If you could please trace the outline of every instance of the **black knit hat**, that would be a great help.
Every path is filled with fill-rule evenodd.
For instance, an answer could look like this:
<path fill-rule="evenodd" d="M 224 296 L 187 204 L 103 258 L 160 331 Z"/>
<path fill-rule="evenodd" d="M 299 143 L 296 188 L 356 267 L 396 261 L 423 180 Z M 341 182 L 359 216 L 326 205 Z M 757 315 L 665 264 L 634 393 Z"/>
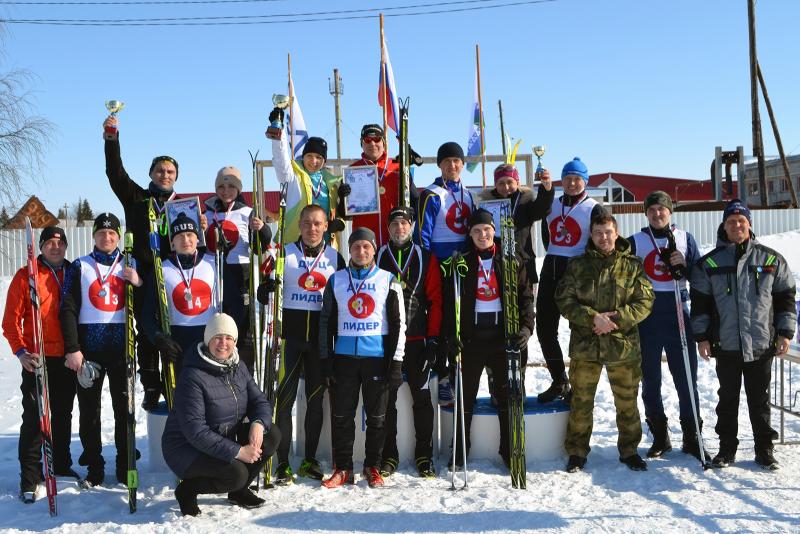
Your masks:
<path fill-rule="evenodd" d="M 384 132 L 382 128 L 377 124 L 368 124 L 363 126 L 361 131 L 360 138 L 362 139 L 366 137 L 379 137 L 383 138 Z"/>
<path fill-rule="evenodd" d="M 673 212 L 673 205 L 671 197 L 664 191 L 656 190 L 648 194 L 644 202 L 644 207 L 645 213 L 649 207 L 653 205 L 658 204 L 666 208 L 671 212 Z"/>
<path fill-rule="evenodd" d="M 47 240 L 55 238 L 61 239 L 66 246 L 68 244 L 64 230 L 59 227 L 55 226 L 50 226 L 44 228 L 41 233 L 39 239 L 39 245 L 40 249 Z"/>
<path fill-rule="evenodd" d="M 185 232 L 192 232 L 199 237 L 200 237 L 198 226 L 192 219 L 183 213 L 180 213 L 171 224 L 171 240 L 180 233 Z"/>
<path fill-rule="evenodd" d="M 302 152 L 303 157 L 308 153 L 314 153 L 322 156 L 324 160 L 327 160 L 327 142 L 323 138 L 317 137 L 310 137 L 304 146 Z"/>
<path fill-rule="evenodd" d="M 437 166 L 441 164 L 442 160 L 449 157 L 455 157 L 465 161 L 464 153 L 462 147 L 458 143 L 454 142 L 446 142 L 439 147 L 437 154 Z"/>
<path fill-rule="evenodd" d="M 348 247 L 351 247 L 356 241 L 365 240 L 370 242 L 377 253 L 377 249 L 378 250 L 375 233 L 371 229 L 364 227 L 359 227 L 351 232 L 350 236 L 348 240 Z"/>
<path fill-rule="evenodd" d="M 178 163 L 175 159 L 170 156 L 166 155 L 161 155 L 153 158 L 148 174 L 151 174 L 158 163 L 165 161 L 171 163 L 175 166 L 176 172 L 176 181 L 179 173 L 179 167 Z"/>
<path fill-rule="evenodd" d="M 412 223 L 414 218 L 414 211 L 409 207 L 398 207 L 393 208 L 389 213 L 387 220 L 389 224 L 396 218 L 400 217 L 406 220 L 410 223 Z"/>
<path fill-rule="evenodd" d="M 117 216 L 108 212 L 99 214 L 94 221 L 92 233 L 93 235 L 100 230 L 109 229 L 116 231 L 119 236 L 122 237 L 121 224 Z"/>
<path fill-rule="evenodd" d="M 471 228 L 478 224 L 488 224 L 495 228 L 495 224 L 493 216 L 491 212 L 483 208 L 479 208 L 471 214 L 469 221 L 469 227 Z"/>

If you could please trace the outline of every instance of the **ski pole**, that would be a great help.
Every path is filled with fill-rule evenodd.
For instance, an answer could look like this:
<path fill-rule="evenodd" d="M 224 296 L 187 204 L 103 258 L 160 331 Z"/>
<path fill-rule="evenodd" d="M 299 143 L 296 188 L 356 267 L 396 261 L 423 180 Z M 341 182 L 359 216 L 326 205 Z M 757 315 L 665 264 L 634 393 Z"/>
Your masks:
<path fill-rule="evenodd" d="M 695 388 L 691 372 L 683 311 L 683 307 L 678 280 L 674 280 L 674 289 L 676 304 L 676 309 L 683 356 L 683 360 L 692 408 L 699 450 L 699 458 L 703 470 L 707 470 L 711 467 L 705 459 L 705 450 L 699 420 L 698 400 L 695 396 Z"/>

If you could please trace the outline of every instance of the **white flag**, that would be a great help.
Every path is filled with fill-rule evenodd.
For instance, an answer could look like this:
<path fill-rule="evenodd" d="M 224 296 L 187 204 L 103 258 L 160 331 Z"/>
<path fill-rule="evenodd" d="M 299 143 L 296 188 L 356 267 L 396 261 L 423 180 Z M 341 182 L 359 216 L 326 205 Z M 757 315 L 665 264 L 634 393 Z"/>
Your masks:
<path fill-rule="evenodd" d="M 309 137 L 296 93 L 294 90 L 293 82 L 290 74 L 289 79 L 289 94 L 293 96 L 290 113 L 286 121 L 287 132 L 291 126 L 292 132 L 290 132 L 292 136 L 292 141 L 294 149 L 293 158 L 297 159 L 301 157 L 303 148 Z"/>

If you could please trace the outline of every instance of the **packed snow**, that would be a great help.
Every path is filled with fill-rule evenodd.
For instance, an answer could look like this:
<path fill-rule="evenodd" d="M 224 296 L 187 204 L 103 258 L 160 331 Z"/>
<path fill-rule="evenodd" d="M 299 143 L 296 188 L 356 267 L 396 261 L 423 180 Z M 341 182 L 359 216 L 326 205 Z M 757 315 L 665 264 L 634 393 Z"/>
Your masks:
<path fill-rule="evenodd" d="M 129 514 L 126 488 L 114 481 L 113 468 L 108 469 L 104 486 L 84 491 L 69 479 L 58 479 L 58 517 L 49 517 L 44 491 L 34 505 L 21 504 L 17 496 L 19 486 L 17 444 L 21 410 L 19 386 L 21 369 L 4 338 L 0 344 L 0 528 L 8 532 L 56 531 L 61 532 L 292 532 L 325 531 L 362 533 L 555 531 L 596 532 L 797 532 L 800 522 L 800 445 L 776 445 L 776 456 L 782 467 L 777 473 L 764 471 L 753 462 L 753 441 L 743 392 L 740 407 L 740 445 L 736 464 L 727 469 L 703 471 L 696 459 L 680 452 L 677 396 L 664 363 L 664 400 L 675 448 L 662 459 L 648 461 L 648 472 L 632 472 L 618 461 L 614 403 L 606 378 L 602 379 L 597 393 L 592 448 L 584 473 L 568 474 L 563 471 L 566 457 L 529 464 L 526 490 L 514 490 L 500 459 L 469 461 L 469 489 L 451 492 L 445 457 L 437 459 L 438 479 L 423 480 L 416 477 L 412 459 L 402 457 L 400 469 L 381 489 L 369 489 L 363 480 L 353 486 L 329 491 L 316 482 L 302 479 L 292 486 L 259 491 L 268 504 L 260 509 L 246 510 L 229 505 L 221 494 L 200 496 L 201 516 L 182 518 L 173 495 L 175 479 L 170 472 L 150 472 L 146 413 L 137 411 L 137 444 L 142 453 L 137 513 Z M 714 431 L 717 382 L 712 362 L 699 362 L 700 413 L 705 421 L 706 445 L 713 455 L 718 446 Z M 800 232 L 790 232 L 760 239 L 785 255 L 800 283 Z M 113 467 L 113 419 L 108 391 L 103 398 L 103 435 L 105 460 Z M 528 369 L 527 389 L 529 396 L 549 386 L 549 376 L 542 366 Z M 800 439 L 800 420 L 786 415 L 786 441 Z M 72 456 L 76 461 L 82 449 L 78 437 L 78 410 L 76 401 L 73 424 Z M 537 341 L 530 341 L 531 361 L 543 361 Z M 560 338 L 566 354 L 569 330 L 562 320 Z M 0 280 L 0 305 L 4 305 L 9 278 Z M 639 452 L 643 455 L 651 440 L 646 430 Z M 779 413 L 773 409 L 773 427 L 779 427 Z M 794 388 L 800 387 L 795 364 Z M 301 459 L 293 458 L 295 469 Z"/>

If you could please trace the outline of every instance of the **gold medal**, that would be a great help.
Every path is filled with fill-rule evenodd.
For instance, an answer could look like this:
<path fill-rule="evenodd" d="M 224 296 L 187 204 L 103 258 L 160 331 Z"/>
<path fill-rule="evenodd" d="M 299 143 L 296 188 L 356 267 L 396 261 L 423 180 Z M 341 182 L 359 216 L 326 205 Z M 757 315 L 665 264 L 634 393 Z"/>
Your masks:
<path fill-rule="evenodd" d="M 304 287 L 309 290 L 313 288 L 315 284 L 313 279 L 311 276 L 307 276 L 304 283 Z"/>
<path fill-rule="evenodd" d="M 492 293 L 492 289 L 488 286 L 487 285 L 484 289 L 484 295 L 487 297 L 492 297 L 493 291 Z"/>

